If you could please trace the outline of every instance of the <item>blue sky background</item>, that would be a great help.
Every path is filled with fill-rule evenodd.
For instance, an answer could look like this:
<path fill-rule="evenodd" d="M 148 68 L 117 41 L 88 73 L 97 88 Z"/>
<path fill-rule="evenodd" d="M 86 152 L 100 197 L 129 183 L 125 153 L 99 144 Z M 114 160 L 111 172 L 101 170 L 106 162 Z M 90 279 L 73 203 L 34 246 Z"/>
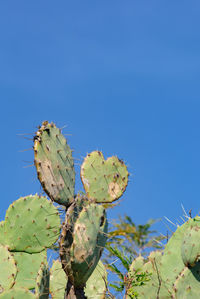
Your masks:
<path fill-rule="evenodd" d="M 162 218 L 166 216 L 174 222 L 182 213 L 181 202 L 187 211 L 192 210 L 193 215 L 199 212 L 200 188 L 200 38 L 199 1 L 128 1 L 86 1 L 10 1 L 1 1 L 0 8 L 0 107 L 1 143 L 0 151 L 1 161 L 1 203 L 0 218 L 4 218 L 5 212 L 10 203 L 18 198 L 32 193 L 41 192 L 34 167 L 23 168 L 33 163 L 33 151 L 19 152 L 32 147 L 32 141 L 21 138 L 16 134 L 30 133 L 30 139 L 43 120 L 53 121 L 60 127 L 67 126 L 63 133 L 70 134 L 68 141 L 75 151 L 74 156 L 78 165 L 87 153 L 93 150 L 102 150 L 106 158 L 112 155 L 116 155 L 127 163 L 131 174 L 129 185 L 120 205 L 109 212 L 109 219 L 126 213 L 139 225 L 151 218 Z M 166 233 L 166 226 L 161 222 L 155 227 L 161 232 Z M 79 170 L 77 164 L 77 190 L 81 188 L 79 176 Z"/>

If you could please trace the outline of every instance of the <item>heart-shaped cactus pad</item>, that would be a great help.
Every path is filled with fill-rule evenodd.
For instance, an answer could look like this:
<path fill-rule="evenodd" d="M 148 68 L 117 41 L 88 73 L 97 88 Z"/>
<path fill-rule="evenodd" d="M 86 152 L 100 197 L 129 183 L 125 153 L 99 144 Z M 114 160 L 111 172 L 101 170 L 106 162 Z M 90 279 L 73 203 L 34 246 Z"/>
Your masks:
<path fill-rule="evenodd" d="M 123 161 L 119 160 L 116 156 L 111 157 L 106 160 L 104 159 L 103 154 L 99 151 L 94 151 L 87 155 L 81 167 L 81 179 L 83 183 L 88 198 L 93 200 L 98 203 L 110 203 L 116 200 L 121 197 L 126 188 L 128 182 L 128 178 L 129 174 L 128 173 L 127 168 Z"/>

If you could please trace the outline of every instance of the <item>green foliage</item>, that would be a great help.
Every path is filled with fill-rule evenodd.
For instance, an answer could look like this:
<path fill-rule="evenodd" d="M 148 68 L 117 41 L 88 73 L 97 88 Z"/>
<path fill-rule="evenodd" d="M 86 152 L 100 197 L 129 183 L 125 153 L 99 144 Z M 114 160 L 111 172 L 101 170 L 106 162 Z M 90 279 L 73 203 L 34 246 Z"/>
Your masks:
<path fill-rule="evenodd" d="M 130 296 L 130 298 L 137 298 L 138 293 L 135 291 L 135 287 L 138 286 L 144 285 L 149 279 L 150 274 L 143 272 L 139 273 L 139 269 L 137 269 L 133 271 L 128 275 L 128 273 L 130 269 L 132 264 L 132 260 L 131 257 L 128 257 L 122 252 L 118 249 L 107 245 L 106 247 L 110 253 L 110 255 L 114 257 L 114 258 L 118 258 L 122 265 L 118 266 L 115 263 L 107 264 L 107 268 L 118 276 L 118 280 L 114 283 L 110 283 L 109 286 L 116 290 L 116 291 L 121 293 L 125 290 L 126 294 Z M 123 270 L 120 269 L 122 268 Z"/>
<path fill-rule="evenodd" d="M 129 216 L 125 215 L 124 217 L 120 216 L 117 222 L 113 222 L 112 226 L 109 232 L 108 244 L 115 247 L 119 248 L 128 256 L 135 257 L 140 254 L 146 256 L 150 249 L 161 249 L 163 246 L 161 242 L 164 238 L 162 236 L 158 236 L 158 233 L 154 230 L 152 230 L 152 225 L 157 221 L 150 219 L 146 224 L 142 225 L 136 225 Z"/>

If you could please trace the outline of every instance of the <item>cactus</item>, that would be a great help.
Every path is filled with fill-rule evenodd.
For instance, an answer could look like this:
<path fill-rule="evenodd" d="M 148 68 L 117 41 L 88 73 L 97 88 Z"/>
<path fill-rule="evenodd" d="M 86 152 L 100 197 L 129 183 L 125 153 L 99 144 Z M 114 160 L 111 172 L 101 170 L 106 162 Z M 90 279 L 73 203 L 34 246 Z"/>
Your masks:
<path fill-rule="evenodd" d="M 75 175 L 73 158 L 72 157 L 72 152 L 68 145 L 67 146 L 66 140 L 57 127 L 52 123 L 51 124 L 45 121 L 36 133 L 34 145 L 35 160 L 34 160 L 37 171 L 38 177 L 41 183 L 44 190 L 52 200 L 62 205 L 68 206 L 73 202 L 74 196 Z"/>
<path fill-rule="evenodd" d="M 102 153 L 98 151 L 95 151 L 89 154 L 88 154 L 83 163 L 81 167 L 81 179 L 83 183 L 88 198 L 92 199 L 99 203 L 109 203 L 114 201 L 118 199 L 122 195 L 126 188 L 128 181 L 128 172 L 126 167 L 124 163 L 116 157 L 110 157 L 105 161 Z"/>
<path fill-rule="evenodd" d="M 106 291 L 107 285 L 106 286 L 107 280 L 107 272 L 105 268 L 105 267 L 101 261 L 99 261 L 95 269 L 92 274 L 87 281 L 84 290 L 84 292 L 88 299 L 96 298 L 97 299 L 104 299 Z M 57 261 L 53 261 L 53 263 L 52 267 L 50 271 L 50 291 L 52 298 L 53 299 L 59 299 L 64 298 L 66 283 L 67 285 L 67 277 L 63 269 L 62 270 L 62 265 L 60 261 L 56 260 Z"/>
<path fill-rule="evenodd" d="M 128 182 L 128 172 L 124 162 L 115 157 L 111 157 L 105 160 L 101 152 L 95 151 L 87 155 L 81 167 L 81 178 L 86 194 L 75 195 L 75 173 L 72 152 L 60 130 L 52 123 L 45 121 L 35 134 L 34 141 L 34 160 L 38 177 L 43 188 L 51 200 L 37 195 L 22 197 L 11 204 L 6 213 L 5 220 L 0 222 L 0 264 L 1 268 L 0 279 L 0 298 L 24 298 L 47 299 L 51 293 L 52 298 L 78 299 L 93 298 L 101 299 L 105 298 L 107 289 L 106 272 L 100 260 L 107 238 L 107 219 L 105 207 L 120 198 L 125 190 Z M 126 298 L 133 298 L 133 294 L 142 299 L 169 299 L 199 298 L 200 289 L 200 233 L 200 216 L 190 219 L 176 230 L 163 250 L 150 253 L 147 259 L 140 257 L 134 260 L 126 278 Z M 49 269 L 46 259 L 46 250 L 52 247 L 59 238 L 60 230 L 60 217 L 57 209 L 51 201 L 63 205 L 66 213 L 59 242 L 59 253 L 61 262 L 54 262 L 49 274 Z M 140 276 L 147 277 L 141 281 L 135 279 Z"/>
<path fill-rule="evenodd" d="M 74 162 L 72 156 L 72 152 L 60 130 L 52 123 L 44 121 L 34 136 L 34 160 L 38 178 L 44 190 L 51 200 L 43 196 L 33 195 L 22 197 L 12 203 L 6 213 L 5 220 L 0 222 L 0 238 L 1 268 L 7 267 L 5 271 L 1 271 L 0 280 L 0 288 L 1 298 L 29 298 L 44 299 L 48 298 L 50 292 L 52 297 L 57 299 L 61 296 L 67 298 L 104 298 L 106 291 L 106 271 L 99 260 L 102 254 L 107 238 L 107 218 L 105 208 L 105 203 L 111 203 L 121 197 L 126 188 L 128 180 L 128 172 L 124 163 L 116 157 L 112 157 L 105 161 L 102 152 L 93 152 L 86 157 L 81 168 L 81 177 L 87 194 L 75 195 L 75 179 Z M 61 262 L 54 262 L 49 279 L 49 269 L 46 259 L 47 249 L 52 247 L 60 236 L 59 247 L 59 251 Z M 60 218 L 58 211 L 52 202 L 62 205 L 66 214 L 60 235 Z M 56 273 L 58 268 L 60 272 L 58 280 Z"/>
<path fill-rule="evenodd" d="M 35 196 L 29 195 L 31 196 L 23 197 L 11 204 L 6 213 L 4 228 L 5 241 L 11 251 L 22 251 L 32 253 L 40 252 L 47 248 L 51 246 L 51 244 L 55 243 L 59 236 L 60 226 L 60 219 L 59 214 L 56 208 L 44 197 Z"/>
<path fill-rule="evenodd" d="M 48 299 L 49 297 L 49 285 L 50 273 L 48 268 L 48 264 L 44 262 L 42 262 L 39 269 L 37 276 L 36 283 L 35 292 L 36 298 L 41 299 Z"/>
<path fill-rule="evenodd" d="M 84 287 L 87 280 L 95 268 L 99 260 L 107 238 L 107 222 L 104 208 L 94 203 L 88 203 L 84 205 L 83 199 L 77 198 L 73 205 L 71 205 L 66 214 L 65 225 L 64 223 L 60 241 L 60 255 L 63 267 L 67 275 L 70 282 L 77 288 Z"/>
<path fill-rule="evenodd" d="M 200 244 L 199 240 L 200 234 L 200 217 L 194 217 L 196 218 L 190 220 L 188 223 L 188 227 L 186 228 L 182 243 L 181 251 L 182 255 L 182 259 L 185 265 L 189 267 L 193 267 L 199 261 L 200 255 Z"/>
<path fill-rule="evenodd" d="M 13 287 L 13 288 L 0 294 L 0 298 L 3 299 L 37 299 L 33 293 L 32 293 L 27 289 L 20 287 L 22 288 L 17 287 Z"/>
<path fill-rule="evenodd" d="M 52 246 L 57 240 L 59 236 L 60 226 L 60 217 L 57 209 L 47 198 L 36 195 L 34 196 L 30 195 L 19 199 L 10 205 L 6 213 L 5 221 L 2 221 L 0 231 L 1 235 L 0 240 L 1 271 L 0 280 L 0 293 L 2 298 L 33 298 L 33 294 L 27 290 L 35 290 L 37 274 L 40 267 L 40 264 L 46 262 L 46 249 Z M 34 298 L 38 297 L 36 293 Z"/>
<path fill-rule="evenodd" d="M 154 252 L 150 254 L 146 263 L 143 260 L 137 263 L 137 258 L 132 264 L 130 268 L 129 277 L 137 270 L 150 274 L 150 280 L 145 283 L 144 285 L 134 288 L 137 292 L 140 299 L 147 298 L 151 299 L 155 298 L 164 299 L 172 298 L 181 299 L 198 298 L 200 290 L 200 281 L 199 244 L 200 232 L 199 228 L 200 222 L 200 217 L 198 216 L 193 219 L 190 219 L 177 229 L 168 242 L 163 252 Z M 128 294 L 126 298 L 130 298 Z"/>
<path fill-rule="evenodd" d="M 17 264 L 17 268 L 18 270 L 17 275 L 15 281 L 15 286 L 24 287 L 31 290 L 35 288 L 35 283 L 37 276 L 38 270 L 40 267 L 41 263 L 46 261 L 47 257 L 46 254 L 47 256 L 46 250 L 39 253 L 32 254 L 24 252 L 13 252 L 13 257 Z"/>
<path fill-rule="evenodd" d="M 0 245 L 0 258 L 1 256 L 0 263 L 0 270 L 1 268 L 0 275 L 0 293 L 4 292 L 4 291 L 9 289 L 14 285 L 15 279 L 17 272 L 17 268 L 16 263 L 13 257 L 9 251 L 7 247 Z"/>
<path fill-rule="evenodd" d="M 184 268 L 184 269 L 179 275 L 174 284 L 173 288 L 175 292 L 174 298 L 183 299 L 190 299 L 199 298 L 200 290 L 200 265 L 198 262 L 195 266 L 190 269 L 187 267 Z"/>
<path fill-rule="evenodd" d="M 86 286 L 84 291 L 87 298 L 90 299 L 96 298 L 97 299 L 104 299 L 106 294 L 107 288 L 107 272 L 104 265 L 103 264 L 100 259 L 94 271 L 87 281 Z"/>
<path fill-rule="evenodd" d="M 50 270 L 50 293 L 52 297 L 52 299 L 57 299 L 64 298 L 65 290 L 67 283 L 67 279 L 68 281 L 66 274 L 62 268 L 62 265 L 60 261 L 58 260 L 54 260 L 53 263 L 52 267 Z"/>

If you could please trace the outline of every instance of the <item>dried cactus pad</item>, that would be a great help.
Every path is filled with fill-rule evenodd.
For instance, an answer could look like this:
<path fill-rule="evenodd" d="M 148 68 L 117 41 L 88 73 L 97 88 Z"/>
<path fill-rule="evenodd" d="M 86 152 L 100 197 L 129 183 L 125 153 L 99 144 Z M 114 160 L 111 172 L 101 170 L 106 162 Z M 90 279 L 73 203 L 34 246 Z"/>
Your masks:
<path fill-rule="evenodd" d="M 4 292 L 4 291 L 9 289 L 13 286 L 17 271 L 16 263 L 13 257 L 6 247 L 0 245 L 0 270 L 1 268 L 0 275 L 0 293 Z"/>
<path fill-rule="evenodd" d="M 105 161 L 102 153 L 98 151 L 93 151 L 92 153 L 88 154 L 83 163 L 81 167 L 81 178 L 88 198 L 92 199 L 99 203 L 110 203 L 116 200 L 121 197 L 126 188 L 128 181 L 128 173 L 127 168 L 123 161 L 119 160 L 118 158 L 114 156 L 109 158 Z"/>
<path fill-rule="evenodd" d="M 30 195 L 31 196 L 23 197 L 12 203 L 7 210 L 5 220 L 6 242 L 9 247 L 10 251 L 22 251 L 32 253 L 40 252 L 54 244 L 57 240 L 59 236 L 60 228 L 60 219 L 58 211 L 56 207 L 54 207 L 53 203 L 45 197 L 34 196 Z"/>
<path fill-rule="evenodd" d="M 34 145 L 35 160 L 34 160 L 37 171 L 38 178 L 40 181 L 44 190 L 52 200 L 60 204 L 67 206 L 73 202 L 74 194 L 75 177 L 74 162 L 72 156 L 72 152 L 60 130 L 52 122 L 51 124 L 45 121 L 36 133 Z"/>

